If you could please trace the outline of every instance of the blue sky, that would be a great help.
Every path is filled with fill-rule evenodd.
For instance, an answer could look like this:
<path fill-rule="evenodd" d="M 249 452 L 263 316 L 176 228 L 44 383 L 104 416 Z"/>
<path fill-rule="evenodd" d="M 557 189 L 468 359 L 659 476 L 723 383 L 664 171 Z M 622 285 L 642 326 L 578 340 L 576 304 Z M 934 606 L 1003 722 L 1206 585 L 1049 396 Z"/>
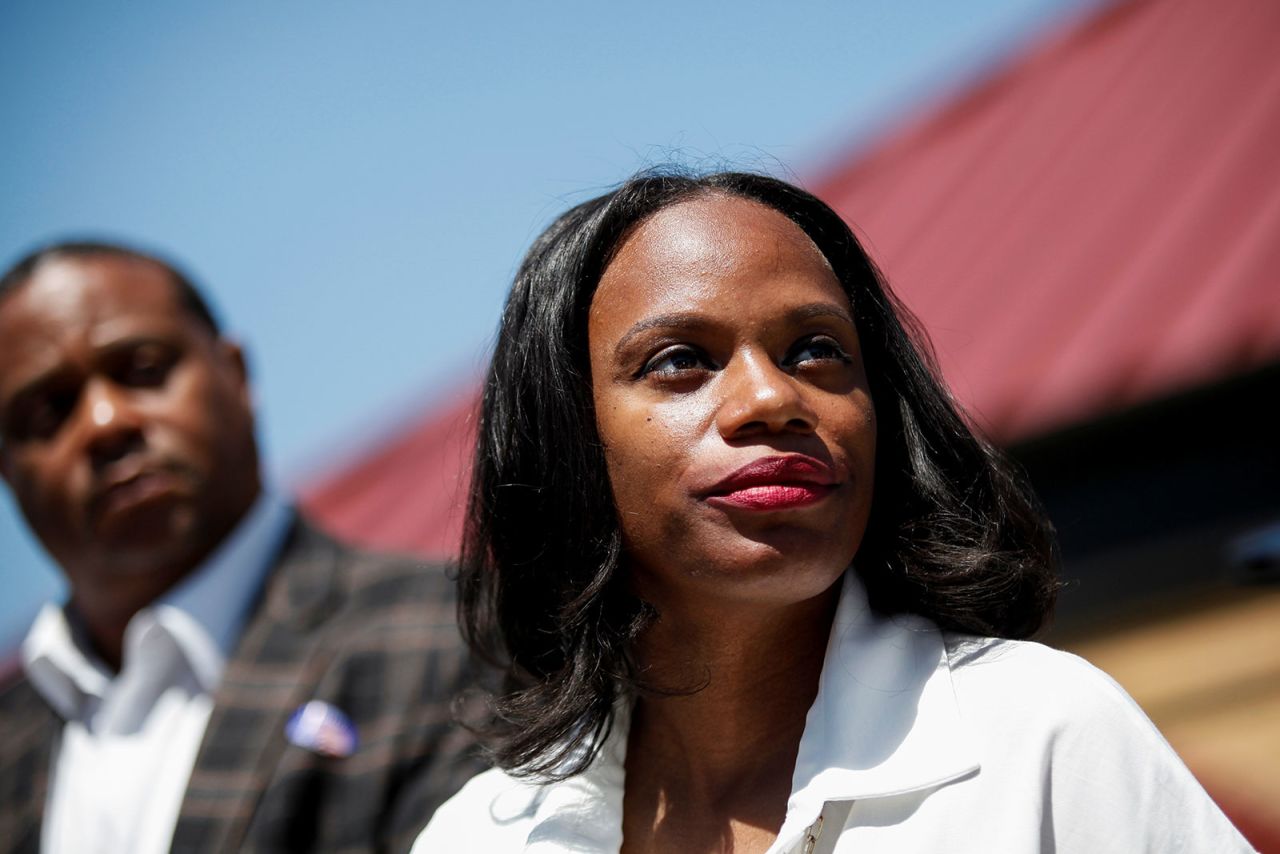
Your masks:
<path fill-rule="evenodd" d="M 1090 9 L 1098 0 L 871 0 L 839 2 L 450 3 L 150 2 L 115 4 L 10 0 L 0 6 L 0 101 L 7 119 L 0 168 L 0 262 L 6 265 L 34 244 L 73 234 L 118 238 L 174 256 L 205 284 L 228 327 L 248 347 L 260 409 L 260 433 L 275 481 L 288 487 L 333 467 L 478 374 L 510 276 L 527 244 L 554 214 L 645 166 L 676 159 L 689 165 L 753 167 L 803 180 L 919 108 L 970 82 L 1039 32 Z M 0 491 L 0 650 L 15 642 L 43 598 L 62 596 L 61 581 L 27 533 L 5 489 Z"/>

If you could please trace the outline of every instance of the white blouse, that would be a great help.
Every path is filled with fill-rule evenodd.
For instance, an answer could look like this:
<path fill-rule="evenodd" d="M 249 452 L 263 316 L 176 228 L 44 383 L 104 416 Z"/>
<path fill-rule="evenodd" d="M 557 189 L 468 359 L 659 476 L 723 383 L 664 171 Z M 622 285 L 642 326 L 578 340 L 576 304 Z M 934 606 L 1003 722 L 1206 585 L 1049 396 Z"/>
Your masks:
<path fill-rule="evenodd" d="M 845 579 L 819 685 L 799 747 L 785 819 L 769 854 L 909 854 L 913 852 L 1103 854 L 1252 851 L 1136 705 L 1111 679 L 1079 658 L 1035 643 L 978 638 L 939 631 L 932 623 L 915 616 L 880 617 L 869 609 L 861 582 L 851 572 Z M 450 851 L 618 853 L 621 845 L 627 727 L 624 713 L 588 770 L 564 782 L 545 784 L 516 779 L 497 769 L 478 775 L 437 812 L 415 843 L 413 854 Z"/>

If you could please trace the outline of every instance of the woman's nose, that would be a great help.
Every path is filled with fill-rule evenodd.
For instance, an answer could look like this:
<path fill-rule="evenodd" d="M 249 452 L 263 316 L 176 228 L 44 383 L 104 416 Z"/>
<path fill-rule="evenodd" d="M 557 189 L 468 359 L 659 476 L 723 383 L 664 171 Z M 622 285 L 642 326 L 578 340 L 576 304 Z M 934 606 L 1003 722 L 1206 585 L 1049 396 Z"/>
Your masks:
<path fill-rule="evenodd" d="M 816 428 L 817 418 L 799 380 L 769 359 L 752 355 L 734 359 L 725 369 L 723 380 L 724 395 L 717 414 L 719 429 L 724 438 L 742 437 L 753 433 L 810 432 Z"/>

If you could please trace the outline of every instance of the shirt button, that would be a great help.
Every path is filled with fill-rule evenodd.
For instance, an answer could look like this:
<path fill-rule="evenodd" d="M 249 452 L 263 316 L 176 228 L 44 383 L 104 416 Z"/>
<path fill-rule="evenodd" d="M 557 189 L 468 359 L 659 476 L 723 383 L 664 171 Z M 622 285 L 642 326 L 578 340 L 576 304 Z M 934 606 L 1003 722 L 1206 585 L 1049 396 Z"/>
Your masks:
<path fill-rule="evenodd" d="M 818 839 L 821 834 L 824 821 L 824 817 L 820 814 L 816 820 L 806 829 L 804 842 L 802 850 L 803 854 L 812 854 L 816 846 Z"/>

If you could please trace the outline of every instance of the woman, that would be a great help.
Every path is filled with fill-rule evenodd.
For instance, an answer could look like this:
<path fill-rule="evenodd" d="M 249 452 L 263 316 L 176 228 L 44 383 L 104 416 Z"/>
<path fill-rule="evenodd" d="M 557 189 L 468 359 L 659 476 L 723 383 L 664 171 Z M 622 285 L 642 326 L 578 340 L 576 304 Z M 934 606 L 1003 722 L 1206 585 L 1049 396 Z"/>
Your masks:
<path fill-rule="evenodd" d="M 462 618 L 470 643 L 506 668 L 507 681 L 486 731 L 497 768 L 477 778 L 440 811 L 417 842 L 416 851 L 1057 851 L 1249 850 L 1141 714 L 1115 685 L 1078 659 L 1022 641 L 1042 625 L 1055 594 L 1052 530 L 1013 468 L 967 427 L 912 334 L 910 322 L 845 224 L 820 200 L 769 177 L 729 173 L 698 178 L 649 174 L 567 212 L 538 239 L 516 276 L 486 384 L 461 574 Z"/>

